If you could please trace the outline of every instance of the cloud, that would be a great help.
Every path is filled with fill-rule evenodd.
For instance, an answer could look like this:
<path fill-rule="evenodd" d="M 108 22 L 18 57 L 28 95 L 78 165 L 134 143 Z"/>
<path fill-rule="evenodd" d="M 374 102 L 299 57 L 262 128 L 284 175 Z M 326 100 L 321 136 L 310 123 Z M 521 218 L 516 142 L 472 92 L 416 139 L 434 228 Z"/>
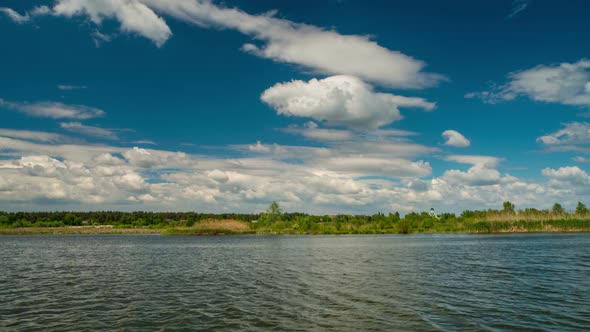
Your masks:
<path fill-rule="evenodd" d="M 253 151 L 251 152 L 266 153 L 271 152 L 271 150 L 272 150 L 270 146 L 262 144 L 260 141 L 257 141 L 256 144 L 248 146 L 248 150 Z"/>
<path fill-rule="evenodd" d="M 511 11 L 507 18 L 508 19 L 516 18 L 517 17 L 529 7 L 532 2 L 532 0 L 513 0 L 512 5 Z"/>
<path fill-rule="evenodd" d="M 354 133 L 348 130 L 332 129 L 327 129 L 321 128 L 314 122 L 310 121 L 302 127 L 296 126 L 291 126 L 282 130 L 282 131 L 293 134 L 297 134 L 309 139 L 313 140 L 324 141 L 336 141 L 349 140 L 354 137 Z"/>
<path fill-rule="evenodd" d="M 491 185 L 499 184 L 502 178 L 499 170 L 486 168 L 484 167 L 475 166 L 470 168 L 465 172 L 457 170 L 447 170 L 442 177 L 445 181 L 452 185 L 482 186 Z"/>
<path fill-rule="evenodd" d="M 381 158 L 358 156 L 349 156 L 345 157 L 337 157 L 325 158 L 318 160 L 315 166 L 319 168 L 325 168 L 337 173 L 342 172 L 350 174 L 355 177 L 360 177 L 369 175 L 374 176 L 383 176 L 397 178 L 416 178 L 430 175 L 432 171 L 430 164 L 426 162 L 420 161 L 414 162 L 399 158 Z"/>
<path fill-rule="evenodd" d="M 577 157 L 571 158 L 575 161 L 579 163 L 590 163 L 590 158 L 588 158 L 580 156 L 575 156 Z"/>
<path fill-rule="evenodd" d="M 187 154 L 180 152 L 172 152 L 135 147 L 124 152 L 123 155 L 128 162 L 132 165 L 141 168 L 175 168 L 173 167 L 185 168 L 193 162 Z"/>
<path fill-rule="evenodd" d="M 401 141 L 381 140 L 375 141 L 365 139 L 364 136 L 356 136 L 351 141 L 332 141 L 326 142 L 328 147 L 293 146 L 272 144 L 264 144 L 259 141 L 252 145 L 237 145 L 231 146 L 232 149 L 241 151 L 254 152 L 260 154 L 268 154 L 278 158 L 290 158 L 294 157 L 307 160 L 316 159 L 322 160 L 329 157 L 350 155 L 351 156 L 362 156 L 380 158 L 400 158 L 409 159 L 430 154 L 441 151 L 436 148 L 410 142 Z"/>
<path fill-rule="evenodd" d="M 117 166 L 125 164 L 125 161 L 121 158 L 119 158 L 115 156 L 110 153 L 100 153 L 102 154 L 98 154 L 93 158 L 93 162 L 97 162 L 95 163 L 102 166 Z"/>
<path fill-rule="evenodd" d="M 48 142 L 53 143 L 62 141 L 65 139 L 64 136 L 58 134 L 45 132 L 24 130 L 0 129 L 0 136 L 12 138 L 22 139 L 35 141 L 42 142 Z"/>
<path fill-rule="evenodd" d="M 583 170 L 576 166 L 568 166 L 566 167 L 561 167 L 558 169 L 547 168 L 543 169 L 542 174 L 547 177 L 561 181 L 575 183 L 590 184 L 590 176 Z"/>
<path fill-rule="evenodd" d="M 529 69 L 509 74 L 510 81 L 503 85 L 492 85 L 491 91 L 476 92 L 472 92 L 465 95 L 466 98 L 477 98 L 481 99 L 486 103 L 494 104 L 500 102 L 513 100 L 520 96 L 524 96 L 538 102 L 557 103 L 565 105 L 590 107 L 590 60 L 582 59 L 574 63 L 563 63 L 555 65 L 542 65 Z"/>
<path fill-rule="evenodd" d="M 158 13 L 203 27 L 211 27 L 236 30 L 253 38 L 252 42 L 242 46 L 242 50 L 251 54 L 279 62 L 299 65 L 309 71 L 330 75 L 343 74 L 357 76 L 366 81 L 399 88 L 421 88 L 433 86 L 445 79 L 442 75 L 424 72 L 425 63 L 395 50 L 387 49 L 364 35 L 344 35 L 334 31 L 311 25 L 298 23 L 274 17 L 275 11 L 257 15 L 249 14 L 237 8 L 226 8 L 204 0 L 57 0 L 55 4 L 47 13 L 56 16 L 70 17 L 77 16 L 86 16 L 93 24 L 100 25 L 104 19 L 115 19 L 120 23 L 122 31 L 136 34 L 148 38 L 158 46 L 162 46 L 172 35 L 170 28 Z M 95 41 L 99 43 L 104 40 L 97 37 L 95 32 Z"/>
<path fill-rule="evenodd" d="M 96 30 L 93 31 L 91 35 L 93 40 L 95 44 L 95 47 L 99 48 L 103 43 L 109 42 L 111 41 L 113 37 L 110 35 L 101 33 L 101 32 L 96 29 Z"/>
<path fill-rule="evenodd" d="M 335 141 L 325 148 L 255 144 L 264 152 L 250 151 L 246 146 L 242 147 L 244 156 L 220 157 L 193 155 L 170 151 L 95 145 L 60 145 L 51 142 L 40 144 L 0 136 L 0 203 L 7 210 L 30 209 L 32 201 L 36 210 L 74 209 L 79 210 L 109 209 L 118 210 L 186 210 L 187 206 L 200 211 L 222 212 L 226 211 L 252 212 L 264 210 L 271 201 L 276 200 L 289 211 L 302 211 L 312 213 L 371 213 L 396 210 L 404 207 L 419 211 L 434 207 L 438 210 L 457 212 L 467 208 L 499 208 L 502 201 L 509 200 L 520 206 L 547 207 L 555 201 L 573 205 L 587 194 L 587 177 L 582 170 L 561 169 L 544 171 L 549 182 L 541 183 L 521 180 L 496 170 L 498 157 L 453 155 L 448 160 L 472 165 L 468 171 L 450 170 L 432 179 L 432 166 L 427 162 L 409 160 L 406 156 L 433 152 L 426 147 L 406 142 L 363 142 Z M 368 149 L 374 143 L 378 148 Z M 577 181 L 582 185 L 571 185 Z"/>
<path fill-rule="evenodd" d="M 88 88 L 86 86 L 76 85 L 59 85 L 56 87 L 60 90 L 66 91 L 75 90 L 84 89 Z"/>
<path fill-rule="evenodd" d="M 2 7 L 0 7 L 0 12 L 4 13 L 5 14 L 14 22 L 18 24 L 26 23 L 30 20 L 30 16 L 28 14 L 22 15 L 10 8 Z"/>
<path fill-rule="evenodd" d="M 41 15 L 46 15 L 50 13 L 50 9 L 46 6 L 35 6 L 30 12 L 26 12 L 23 16 L 14 10 L 10 8 L 4 7 L 0 7 L 0 13 L 4 13 L 6 15 L 14 22 L 18 24 L 22 24 L 30 22 L 33 17 Z"/>
<path fill-rule="evenodd" d="M 542 172 L 543 176 L 551 179 L 548 186 L 562 193 L 568 194 L 573 193 L 577 196 L 572 200 L 580 200 L 579 196 L 590 195 L 590 175 L 586 172 L 577 166 L 567 166 L 565 167 L 561 167 L 557 169 L 547 168 L 543 169 Z"/>
<path fill-rule="evenodd" d="M 125 32 L 134 33 L 149 39 L 159 47 L 163 45 L 170 37 L 172 33 L 165 21 L 141 1 L 137 0 L 58 0 L 52 9 L 51 14 L 57 16 L 71 17 L 76 16 L 87 16 L 95 25 L 100 25 L 104 19 L 116 19 L 120 24 L 120 29 Z"/>
<path fill-rule="evenodd" d="M 60 123 L 60 127 L 65 130 L 76 133 L 88 136 L 105 139 L 114 140 L 118 139 L 117 135 L 111 130 L 98 127 L 90 126 L 82 124 L 79 122 L 68 122 L 66 123 Z"/>
<path fill-rule="evenodd" d="M 379 136 L 401 137 L 408 136 L 414 136 L 418 135 L 418 133 L 411 131 L 395 129 L 380 129 L 372 132 L 374 135 Z"/>
<path fill-rule="evenodd" d="M 119 172 L 104 173 L 100 171 L 101 165 L 87 165 L 69 160 L 60 160 L 44 155 L 31 155 L 13 161 L 13 168 L 0 170 L 8 180 L 6 191 L 0 193 L 0 199 L 15 193 L 20 193 L 19 197 L 15 197 L 13 200 L 25 202 L 40 198 L 65 202 L 69 201 L 90 204 L 100 204 L 114 199 L 123 201 L 130 193 L 145 192 L 148 188 L 142 176 L 125 166 L 118 166 Z"/>
<path fill-rule="evenodd" d="M 357 76 L 367 81 L 392 86 L 406 88 L 418 88 L 435 85 L 444 78 L 440 75 L 422 72 L 425 63 L 401 53 L 384 48 L 366 36 L 352 35 L 344 35 L 332 30 L 328 30 L 312 25 L 298 23 L 274 17 L 275 11 L 259 15 L 252 15 L 236 8 L 226 8 L 218 6 L 209 1 L 172 0 L 168 1 L 147 0 L 143 1 L 154 9 L 178 19 L 206 27 L 210 26 L 237 30 L 254 38 L 254 43 L 245 44 L 241 49 L 252 54 L 280 62 L 296 64 L 319 73 L 330 74 L 345 74 Z"/>
<path fill-rule="evenodd" d="M 420 156 L 428 155 L 440 151 L 439 149 L 423 145 L 410 142 L 382 140 L 373 141 L 365 140 L 359 140 L 346 144 L 335 144 L 334 147 L 338 152 L 353 154 L 359 154 L 367 156 L 397 157 L 406 158 L 414 158 Z"/>
<path fill-rule="evenodd" d="M 447 130 L 442 133 L 442 137 L 446 139 L 444 145 L 458 147 L 467 147 L 470 145 L 470 141 L 466 138 L 460 133 L 454 130 Z"/>
<path fill-rule="evenodd" d="M 421 98 L 410 98 L 398 96 L 391 94 L 374 92 L 371 86 L 357 78 L 352 76 L 338 75 L 319 80 L 314 78 L 307 82 L 298 80 L 285 83 L 279 83 L 263 92 L 260 99 L 276 110 L 278 114 L 290 116 L 312 118 L 319 121 L 324 121 L 331 125 L 343 125 L 362 130 L 374 129 L 389 124 L 402 118 L 398 107 L 416 107 L 428 110 L 433 110 L 436 105 Z"/>
<path fill-rule="evenodd" d="M 517 179 L 506 174 L 504 177 L 496 168 L 501 160 L 500 158 L 489 156 L 465 155 L 450 155 L 445 158 L 445 160 L 465 164 L 471 164 L 472 166 L 466 172 L 458 170 L 446 170 L 440 179 L 451 185 L 482 186 L 496 185 L 505 182 L 510 182 Z"/>
<path fill-rule="evenodd" d="M 509 91 L 519 95 L 524 95 L 536 101 L 559 103 L 569 105 L 586 106 L 590 106 L 590 65 L 590 61 L 584 59 L 574 63 L 563 63 L 553 66 L 540 66 L 527 70 L 515 73 L 510 76 L 512 80 L 509 85 Z"/>
<path fill-rule="evenodd" d="M 572 122 L 564 125 L 564 128 L 553 133 L 537 138 L 537 142 L 542 144 L 551 151 L 575 151 L 590 152 L 590 148 L 588 147 L 590 144 L 590 123 L 586 122 Z"/>
<path fill-rule="evenodd" d="M 82 120 L 104 116 L 105 112 L 102 110 L 97 108 L 81 105 L 69 105 L 58 102 L 21 103 L 17 102 L 12 102 L 0 99 L 0 107 L 11 109 L 35 117 L 44 117 L 56 119 L 77 119 Z"/>
<path fill-rule="evenodd" d="M 139 141 L 134 141 L 130 143 L 137 144 L 154 145 L 156 145 L 158 144 L 151 140 L 137 140 Z"/>
<path fill-rule="evenodd" d="M 480 167 L 485 168 L 496 168 L 502 159 L 497 157 L 490 156 L 468 155 L 450 155 L 445 158 L 445 160 L 465 164 L 469 164 Z"/>
<path fill-rule="evenodd" d="M 16 23 L 25 23 L 31 20 L 33 16 L 48 15 L 66 17 L 70 18 L 76 16 L 87 16 L 94 25 L 101 25 L 105 19 L 113 19 L 119 22 L 121 31 L 140 35 L 151 40 L 155 44 L 160 47 L 171 37 L 172 33 L 166 22 L 140 0 L 56 0 L 55 5 L 51 8 L 44 6 L 35 7 L 31 12 L 21 15 L 9 8 L 0 8 L 0 10 L 9 16 Z M 93 34 L 94 41 L 98 45 L 102 42 L 109 41 L 110 37 L 95 30 Z"/>
<path fill-rule="evenodd" d="M 23 155 L 49 155 L 62 157 L 65 159 L 69 159 L 84 163 L 91 161 L 97 155 L 105 153 L 121 153 L 125 149 L 95 145 L 65 144 L 46 144 L 35 142 L 31 142 L 20 139 L 4 137 L 0 137 L 0 157 L 4 154 L 11 156 L 18 154 Z"/>
<path fill-rule="evenodd" d="M 33 10 L 29 13 L 33 16 L 47 15 L 51 13 L 51 9 L 48 6 L 44 5 L 40 5 L 42 6 L 37 6 L 33 8 Z"/>

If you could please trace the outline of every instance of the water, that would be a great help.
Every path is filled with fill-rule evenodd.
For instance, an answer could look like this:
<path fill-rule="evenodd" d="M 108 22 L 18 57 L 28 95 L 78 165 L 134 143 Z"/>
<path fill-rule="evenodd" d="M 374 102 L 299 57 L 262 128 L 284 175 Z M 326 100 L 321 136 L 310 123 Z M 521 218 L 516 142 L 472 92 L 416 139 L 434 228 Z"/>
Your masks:
<path fill-rule="evenodd" d="M 0 330 L 78 331 L 85 330 L 172 330 L 368 331 L 505 330 L 590 330 L 590 234 L 550 234 L 491 236 L 458 235 L 364 236 L 241 236 L 219 237 L 169 237 L 153 235 L 17 236 L 0 236 Z"/>

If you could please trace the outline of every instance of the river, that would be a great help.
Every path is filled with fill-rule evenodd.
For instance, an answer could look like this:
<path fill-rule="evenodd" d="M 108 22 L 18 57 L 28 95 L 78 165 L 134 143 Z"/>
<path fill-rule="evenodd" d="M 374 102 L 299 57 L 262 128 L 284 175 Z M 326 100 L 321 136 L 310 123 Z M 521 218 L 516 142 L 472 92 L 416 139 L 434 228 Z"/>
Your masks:
<path fill-rule="evenodd" d="M 142 331 L 146 330 L 309 331 L 419 331 L 590 330 L 590 234 L 516 234 L 512 235 L 409 235 L 177 237 L 153 235 L 76 235 L 0 236 L 0 330 L 55 331 L 109 330 Z"/>

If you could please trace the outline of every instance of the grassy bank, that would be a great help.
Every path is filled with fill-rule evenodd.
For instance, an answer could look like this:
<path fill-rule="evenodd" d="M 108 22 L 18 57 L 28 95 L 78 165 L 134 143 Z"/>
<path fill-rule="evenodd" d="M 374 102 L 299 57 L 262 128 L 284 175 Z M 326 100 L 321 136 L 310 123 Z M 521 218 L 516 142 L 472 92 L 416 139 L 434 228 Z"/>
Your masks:
<path fill-rule="evenodd" d="M 190 227 L 137 227 L 89 226 L 37 227 L 22 227 L 0 228 L 0 235 L 64 234 L 151 234 L 174 235 L 232 235 L 249 234 L 286 235 L 359 234 L 400 234 L 423 233 L 462 233 L 483 234 L 506 233 L 547 232 L 590 232 L 590 219 L 571 219 L 569 220 L 543 220 L 539 221 L 515 220 L 503 220 L 446 222 L 442 221 L 413 223 L 402 221 L 395 223 L 368 223 L 360 224 L 329 221 L 312 224 L 307 227 L 303 227 L 296 223 L 278 221 L 272 224 L 264 225 L 234 220 L 208 220 L 197 223 Z"/>
<path fill-rule="evenodd" d="M 249 223 L 235 220 L 207 220 L 200 222 L 191 227 L 185 227 L 169 228 L 162 231 L 162 235 L 227 235 L 250 234 L 254 233 Z"/>
<path fill-rule="evenodd" d="M 64 226 L 42 227 L 0 227 L 0 235 L 23 235 L 46 234 L 60 234 L 64 235 L 71 234 L 151 234 L 174 235 L 223 235 L 252 234 L 253 232 L 248 222 L 233 220 L 216 220 L 209 219 L 198 222 L 189 227 L 183 226 L 172 227 L 159 225 L 147 227 L 126 227 L 119 225 L 81 226 Z"/>
<path fill-rule="evenodd" d="M 69 234 L 73 235 L 80 234 L 160 234 L 162 230 L 154 228 L 124 228 L 108 226 L 64 226 L 62 227 L 20 227 L 0 228 L 0 235 L 27 235 L 46 234 L 65 235 Z"/>
<path fill-rule="evenodd" d="M 422 233 L 472 233 L 476 234 L 497 233 L 555 232 L 590 232 L 590 219 L 582 220 L 565 220 L 531 221 L 518 220 L 510 221 L 456 221 L 451 222 L 439 221 L 425 221 L 416 222 L 400 221 L 396 223 L 372 223 L 364 224 L 325 222 L 302 228 L 297 225 L 288 225 L 280 223 L 261 227 L 255 225 L 254 229 L 257 234 L 399 234 Z"/>
<path fill-rule="evenodd" d="M 398 234 L 421 233 L 503 233 L 542 232 L 590 232 L 590 211 L 580 201 L 574 211 L 568 212 L 557 203 L 549 210 L 530 209 L 516 210 L 513 203 L 506 201 L 501 210 L 466 210 L 458 216 L 452 213 L 416 212 L 409 213 L 402 217 L 399 213 L 379 213 L 372 215 L 310 215 L 302 213 L 283 213 L 277 203 L 273 202 L 267 211 L 259 214 L 205 214 L 190 212 L 183 213 L 129 212 L 104 211 L 94 212 L 20 212 L 14 213 L 0 212 L 0 235 L 5 234 L 152 234 L 175 235 L 224 235 L 247 234 Z"/>

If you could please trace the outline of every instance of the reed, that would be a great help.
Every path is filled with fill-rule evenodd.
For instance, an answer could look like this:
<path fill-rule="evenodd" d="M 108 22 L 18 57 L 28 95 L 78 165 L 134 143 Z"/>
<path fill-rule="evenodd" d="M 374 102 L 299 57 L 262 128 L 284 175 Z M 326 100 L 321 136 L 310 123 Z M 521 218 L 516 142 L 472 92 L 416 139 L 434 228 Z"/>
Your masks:
<path fill-rule="evenodd" d="M 252 232 L 249 224 L 245 222 L 236 220 L 221 220 L 207 219 L 194 224 L 192 227 L 176 227 L 163 230 L 161 234 L 166 235 L 224 235 L 247 234 Z"/>

